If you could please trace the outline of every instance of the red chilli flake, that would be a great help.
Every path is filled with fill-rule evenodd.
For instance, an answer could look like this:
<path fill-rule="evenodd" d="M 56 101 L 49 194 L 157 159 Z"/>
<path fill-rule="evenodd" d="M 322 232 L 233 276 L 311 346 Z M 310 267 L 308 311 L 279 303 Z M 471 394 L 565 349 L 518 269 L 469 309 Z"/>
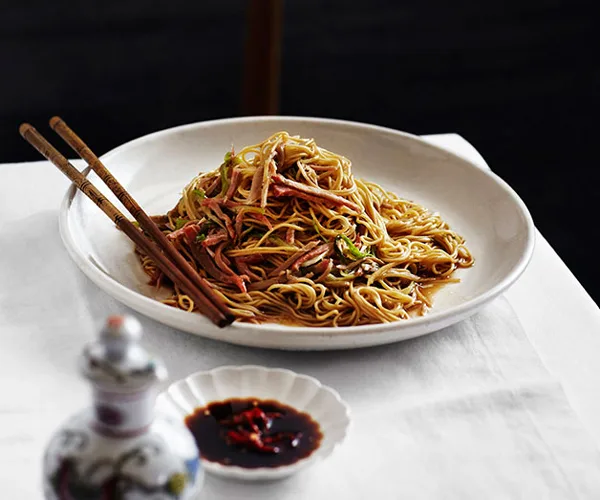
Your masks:
<path fill-rule="evenodd" d="M 236 427 L 232 430 L 228 430 L 226 434 L 228 439 L 232 444 L 263 453 L 269 453 L 276 454 L 280 452 L 281 447 L 277 445 L 288 439 L 292 447 L 296 447 L 300 440 L 302 433 L 282 432 L 269 434 L 269 430 L 272 425 L 273 419 L 281 418 L 283 414 L 276 412 L 265 413 L 260 407 L 254 407 L 232 416 L 232 418 L 220 421 L 218 424 L 229 427 Z"/>

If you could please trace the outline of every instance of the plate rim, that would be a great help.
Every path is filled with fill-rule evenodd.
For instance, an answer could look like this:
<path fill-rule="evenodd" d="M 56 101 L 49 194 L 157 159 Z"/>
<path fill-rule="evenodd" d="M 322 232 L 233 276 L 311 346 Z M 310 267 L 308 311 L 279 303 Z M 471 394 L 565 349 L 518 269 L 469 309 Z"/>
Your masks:
<path fill-rule="evenodd" d="M 175 134 L 188 130 L 207 128 L 220 125 L 263 122 L 301 122 L 332 125 L 354 129 L 360 128 L 382 133 L 405 137 L 425 147 L 459 159 L 474 171 L 488 177 L 504 191 L 517 206 L 525 222 L 526 236 L 524 250 L 519 259 L 501 281 L 483 293 L 442 311 L 431 311 L 427 314 L 402 322 L 340 327 L 316 327 L 308 328 L 266 323 L 258 325 L 247 323 L 234 323 L 228 327 L 218 330 L 222 334 L 202 333 L 185 325 L 188 312 L 170 307 L 122 284 L 90 262 L 80 249 L 69 228 L 69 210 L 78 190 L 73 184 L 69 186 L 61 204 L 59 215 L 59 229 L 62 240 L 70 256 L 81 270 L 94 284 L 119 301 L 156 321 L 178 329 L 199 335 L 236 344 L 261 347 L 289 348 L 258 339 L 237 339 L 234 331 L 242 328 L 260 335 L 273 334 L 285 330 L 287 334 L 294 334 L 300 339 L 311 340 L 343 338 L 344 342 L 338 341 L 335 346 L 295 345 L 291 349 L 330 349 L 359 347 L 391 343 L 430 333 L 466 318 L 510 287 L 522 274 L 531 260 L 535 244 L 535 227 L 530 213 L 524 202 L 509 184 L 488 168 L 483 168 L 468 158 L 410 133 L 367 123 L 329 118 L 275 115 L 226 118 L 189 123 L 156 131 L 123 143 L 99 157 L 104 161 L 130 147 L 150 142 L 157 137 Z M 405 332 L 388 338 L 384 335 L 394 329 Z M 162 313 L 157 314 L 152 310 L 158 308 Z M 366 342 L 363 336 L 374 337 Z M 198 315 L 203 321 L 208 321 L 204 316 Z"/>

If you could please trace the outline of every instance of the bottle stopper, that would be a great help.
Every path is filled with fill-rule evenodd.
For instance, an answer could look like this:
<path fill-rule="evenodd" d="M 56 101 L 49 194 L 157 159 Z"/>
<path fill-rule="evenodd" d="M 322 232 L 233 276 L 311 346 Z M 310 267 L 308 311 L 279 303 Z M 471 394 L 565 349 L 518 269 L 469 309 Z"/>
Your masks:
<path fill-rule="evenodd" d="M 82 372 L 98 389 L 111 392 L 131 392 L 143 390 L 166 378 L 167 374 L 166 368 L 160 360 L 156 359 L 141 346 L 142 327 L 138 320 L 131 316 L 110 316 L 106 322 L 97 339 L 84 349 L 82 361 Z"/>

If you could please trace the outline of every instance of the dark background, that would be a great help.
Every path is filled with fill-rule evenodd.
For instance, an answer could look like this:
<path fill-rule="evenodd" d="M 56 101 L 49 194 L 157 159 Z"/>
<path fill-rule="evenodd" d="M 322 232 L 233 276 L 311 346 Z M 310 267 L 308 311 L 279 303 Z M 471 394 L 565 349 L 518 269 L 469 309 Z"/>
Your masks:
<path fill-rule="evenodd" d="M 596 258 L 598 181 L 597 126 L 599 80 L 597 20 L 593 1 L 535 0 L 484 2 L 480 0 L 402 2 L 379 0 L 350 5 L 347 1 L 288 0 L 284 5 L 280 99 L 280 114 L 332 117 L 369 122 L 419 134 L 457 132 L 471 142 L 499 175 L 512 185 L 528 205 L 538 227 L 597 302 L 600 297 L 600 260 Z M 40 159 L 17 134 L 18 124 L 26 119 L 42 128 L 51 115 L 60 114 L 100 153 L 142 134 L 180 124 L 241 114 L 244 47 L 248 4 L 243 1 L 210 2 L 129 0 L 117 2 L 76 2 L 39 0 L 1 6 L 0 59 L 4 71 L 0 80 L 0 162 Z"/>

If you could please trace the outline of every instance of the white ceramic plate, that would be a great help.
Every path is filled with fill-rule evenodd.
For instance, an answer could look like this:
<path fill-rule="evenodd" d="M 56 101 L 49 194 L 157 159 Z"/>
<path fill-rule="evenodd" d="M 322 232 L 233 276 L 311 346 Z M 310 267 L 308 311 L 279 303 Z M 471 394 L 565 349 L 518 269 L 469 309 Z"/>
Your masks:
<path fill-rule="evenodd" d="M 409 134 L 371 125 L 327 119 L 283 117 L 251 117 L 198 123 L 162 131 L 140 138 L 121 146 L 102 157 L 105 164 L 138 201 L 151 215 L 164 213 L 175 205 L 184 186 L 199 172 L 216 168 L 233 143 L 238 148 L 261 141 L 279 130 L 315 139 L 319 145 L 345 156 L 352 161 L 354 174 L 378 183 L 402 197 L 413 200 L 441 214 L 453 229 L 464 236 L 476 262 L 474 267 L 457 272 L 462 282 L 445 286 L 434 297 L 434 307 L 427 315 L 389 324 L 334 328 L 291 327 L 274 324 L 254 325 L 239 322 L 221 330 L 201 315 L 188 313 L 162 304 L 153 299 L 155 291 L 147 285 L 147 278 L 136 260 L 131 243 L 93 203 L 73 188 L 68 191 L 60 213 L 60 231 L 68 252 L 83 272 L 103 290 L 135 310 L 169 326 L 207 337 L 244 345 L 286 349 L 322 349 L 353 348 L 394 342 L 429 333 L 464 319 L 502 292 L 518 278 L 529 262 L 534 244 L 534 226 L 526 207 L 514 191 L 495 174 L 483 170 L 467 160 Z M 112 200 L 117 201 L 93 172 L 88 178 Z"/>
<path fill-rule="evenodd" d="M 208 472 L 227 477 L 250 480 L 279 479 L 290 475 L 311 464 L 330 455 L 336 446 L 342 443 L 346 436 L 350 425 L 350 409 L 335 390 L 323 385 L 315 378 L 298 374 L 286 369 L 274 369 L 257 366 L 226 366 L 208 371 L 198 372 L 172 384 L 168 389 L 157 398 L 157 407 L 178 419 L 183 419 L 197 408 L 205 407 L 207 404 L 233 398 L 247 398 L 254 397 L 265 400 L 274 399 L 295 409 L 307 413 L 319 424 L 323 437 L 319 447 L 307 457 L 291 465 L 274 468 L 264 468 L 248 469 L 236 466 L 228 466 L 203 459 L 203 464 Z"/>

